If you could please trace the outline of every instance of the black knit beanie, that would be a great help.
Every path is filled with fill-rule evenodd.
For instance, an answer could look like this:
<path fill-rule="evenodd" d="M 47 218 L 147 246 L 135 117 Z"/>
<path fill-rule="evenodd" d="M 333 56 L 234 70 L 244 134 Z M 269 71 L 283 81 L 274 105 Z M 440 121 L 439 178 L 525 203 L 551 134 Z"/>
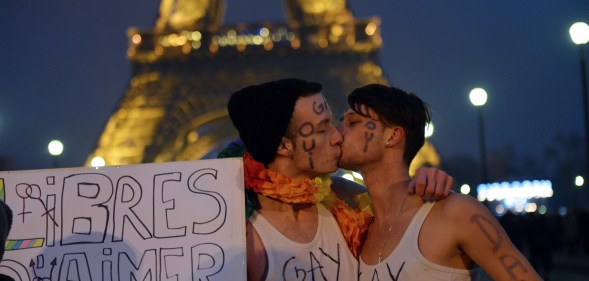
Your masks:
<path fill-rule="evenodd" d="M 260 162 L 266 165 L 272 161 L 291 120 L 296 102 L 299 97 L 320 92 L 322 87 L 319 83 L 311 82 L 299 79 L 283 79 L 258 85 L 248 86 L 232 94 L 229 100 L 228 107 L 229 114 L 232 121 L 248 151 L 256 161 Z"/>

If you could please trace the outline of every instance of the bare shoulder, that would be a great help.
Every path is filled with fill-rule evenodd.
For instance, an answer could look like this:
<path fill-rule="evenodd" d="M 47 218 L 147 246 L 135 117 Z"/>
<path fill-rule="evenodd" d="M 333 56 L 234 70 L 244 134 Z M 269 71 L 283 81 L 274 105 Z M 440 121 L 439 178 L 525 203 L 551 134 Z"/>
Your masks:
<path fill-rule="evenodd" d="M 444 223 L 456 245 L 465 255 L 485 270 L 493 280 L 542 280 L 538 275 L 522 253 L 514 246 L 494 215 L 481 203 L 469 196 L 457 194 L 453 194 L 446 199 L 436 203 L 436 207 L 443 216 L 440 220 Z"/>
<path fill-rule="evenodd" d="M 452 193 L 445 199 L 437 202 L 433 211 L 439 221 L 443 221 L 443 223 L 447 228 L 453 232 L 455 237 L 459 240 L 464 239 L 468 239 L 468 233 L 483 225 L 487 228 L 491 228 L 496 229 L 501 227 L 494 215 L 489 211 L 487 207 L 472 197 L 467 195 Z"/>
<path fill-rule="evenodd" d="M 338 176 L 331 176 L 332 183 L 331 188 L 338 198 L 349 204 L 349 205 L 356 208 L 357 203 L 354 199 L 356 195 L 367 192 L 367 189 L 363 186 L 357 183 Z"/>
<path fill-rule="evenodd" d="M 454 218 L 466 218 L 470 214 L 478 214 L 482 213 L 486 214 L 491 215 L 486 207 L 481 203 L 474 198 L 470 196 L 461 194 L 452 193 L 445 199 L 437 202 L 436 204 L 444 216 Z"/>

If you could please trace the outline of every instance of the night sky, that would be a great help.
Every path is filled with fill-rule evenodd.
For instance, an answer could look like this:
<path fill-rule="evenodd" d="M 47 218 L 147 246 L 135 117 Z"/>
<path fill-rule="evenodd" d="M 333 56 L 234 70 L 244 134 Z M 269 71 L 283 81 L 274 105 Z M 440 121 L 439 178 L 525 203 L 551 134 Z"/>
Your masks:
<path fill-rule="evenodd" d="M 569 39 L 568 28 L 576 21 L 589 22 L 589 0 L 560 0 L 432 1 L 355 0 L 348 2 L 356 18 L 380 16 L 384 46 L 381 52 L 381 63 L 386 74 L 394 85 L 416 93 L 432 106 L 436 129 L 432 141 L 443 158 L 464 154 L 478 160 L 479 150 L 476 111 L 468 99 L 468 94 L 473 87 L 484 87 L 490 96 L 484 111 L 488 152 L 511 146 L 519 154 L 540 159 L 559 133 L 572 133 L 584 137 L 582 97 L 578 47 Z M 61 166 L 72 167 L 81 166 L 92 149 L 108 118 L 122 97 L 130 77 L 130 64 L 126 57 L 127 42 L 126 31 L 129 27 L 150 28 L 156 19 L 159 0 L 41 1 L 5 1 L 0 2 L 0 157 L 12 159 L 12 169 L 33 169 L 50 168 L 52 163 L 46 147 L 51 139 L 60 139 L 66 147 L 60 161 Z M 281 0 L 236 1 L 227 0 L 225 23 L 256 21 L 285 21 Z"/>

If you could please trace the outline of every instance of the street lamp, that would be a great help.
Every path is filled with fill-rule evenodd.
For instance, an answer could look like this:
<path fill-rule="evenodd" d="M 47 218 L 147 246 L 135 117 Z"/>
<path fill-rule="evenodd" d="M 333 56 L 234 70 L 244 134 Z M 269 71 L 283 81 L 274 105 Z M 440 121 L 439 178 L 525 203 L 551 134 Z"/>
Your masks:
<path fill-rule="evenodd" d="M 53 168 L 58 168 L 59 165 L 58 160 L 59 156 L 62 154 L 64 147 L 61 141 L 57 140 L 52 140 L 48 145 L 48 149 L 49 153 L 53 156 Z"/>
<path fill-rule="evenodd" d="M 471 189 L 469 185 L 467 184 L 463 184 L 460 188 L 460 192 L 465 195 L 470 193 Z"/>
<path fill-rule="evenodd" d="M 576 22 L 570 27 L 569 31 L 572 41 L 579 46 L 580 57 L 581 75 L 582 84 L 583 104 L 585 121 L 585 132 L 586 168 L 585 175 L 589 178 L 589 113 L 588 94 L 586 74 L 585 56 L 584 52 L 585 46 L 589 40 L 589 27 L 586 23 L 582 22 Z"/>
<path fill-rule="evenodd" d="M 582 187 L 584 184 L 584 178 L 581 176 L 579 175 L 575 177 L 575 185 L 578 187 Z"/>
<path fill-rule="evenodd" d="M 95 156 L 97 157 L 92 158 L 91 162 L 91 166 L 96 168 L 105 166 L 106 163 L 104 158 L 99 156 Z"/>
<path fill-rule="evenodd" d="M 488 183 L 487 164 L 486 155 L 485 138 L 483 116 L 483 105 L 485 105 L 487 100 L 487 94 L 485 90 L 481 88 L 475 88 L 470 92 L 469 97 L 472 104 L 477 107 L 479 128 L 480 155 L 481 159 L 481 169 L 482 183 Z"/>

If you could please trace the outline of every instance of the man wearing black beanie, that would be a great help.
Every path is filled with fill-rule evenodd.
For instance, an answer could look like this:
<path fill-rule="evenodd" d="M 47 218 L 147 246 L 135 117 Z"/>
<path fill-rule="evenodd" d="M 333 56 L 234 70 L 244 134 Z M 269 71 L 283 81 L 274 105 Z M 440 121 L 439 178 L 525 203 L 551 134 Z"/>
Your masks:
<path fill-rule="evenodd" d="M 244 162 L 246 189 L 255 192 L 258 203 L 246 226 L 248 280 L 357 280 L 357 266 L 356 255 L 369 223 L 369 214 L 360 210 L 354 210 L 334 195 L 331 188 L 338 194 L 342 186 L 333 186 L 329 174 L 336 171 L 341 152 L 342 137 L 332 123 L 332 113 L 321 91 L 323 87 L 318 83 L 297 79 L 284 79 L 244 88 L 234 93 L 229 100 L 228 108 L 231 119 L 246 147 Z M 421 178 L 427 177 L 428 191 L 424 194 L 430 194 L 437 189 L 446 195 L 453 181 L 443 173 L 420 170 Z"/>

